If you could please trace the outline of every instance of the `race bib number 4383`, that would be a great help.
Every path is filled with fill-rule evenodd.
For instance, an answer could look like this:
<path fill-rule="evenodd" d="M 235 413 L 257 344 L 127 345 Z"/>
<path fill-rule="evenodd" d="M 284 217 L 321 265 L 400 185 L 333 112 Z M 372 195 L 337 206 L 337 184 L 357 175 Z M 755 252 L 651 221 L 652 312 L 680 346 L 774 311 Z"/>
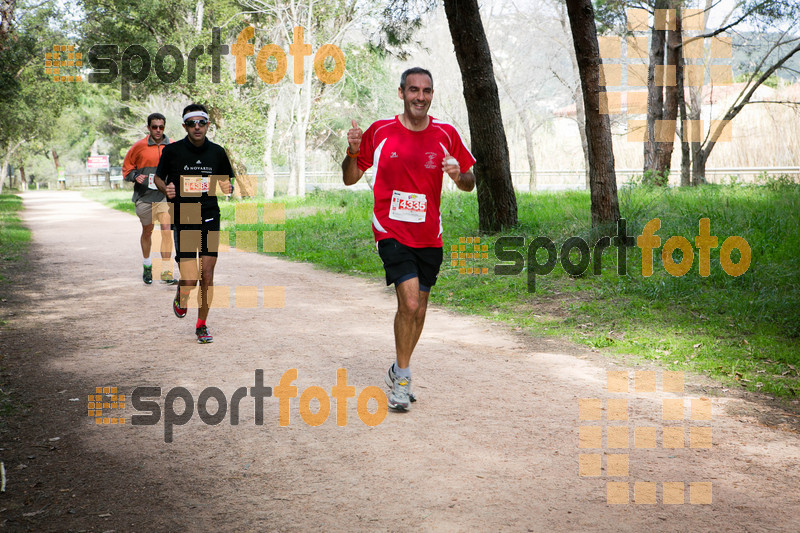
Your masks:
<path fill-rule="evenodd" d="M 425 221 L 427 208 L 427 201 L 425 195 L 420 193 L 411 193 L 394 190 L 392 195 L 389 218 L 395 220 L 416 223 L 421 223 Z"/>
<path fill-rule="evenodd" d="M 210 181 L 209 177 L 199 176 L 181 176 L 182 182 L 182 194 L 186 195 L 207 193 L 209 190 Z"/>

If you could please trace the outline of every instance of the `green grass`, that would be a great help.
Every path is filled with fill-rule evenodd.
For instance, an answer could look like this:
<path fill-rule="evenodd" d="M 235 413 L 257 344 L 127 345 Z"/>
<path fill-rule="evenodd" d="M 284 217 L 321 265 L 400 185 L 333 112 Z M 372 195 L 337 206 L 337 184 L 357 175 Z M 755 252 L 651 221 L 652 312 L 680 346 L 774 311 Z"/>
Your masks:
<path fill-rule="evenodd" d="M 517 275 L 495 276 L 495 242 L 501 236 L 523 236 L 525 245 L 516 249 L 526 257 L 528 244 L 540 235 L 552 239 L 558 251 L 569 236 L 583 237 L 591 247 L 595 239 L 589 221 L 590 198 L 587 192 L 518 194 L 519 227 L 491 236 L 479 233 L 476 195 L 445 193 L 442 202 L 446 258 L 431 301 L 446 307 L 506 322 L 531 335 L 564 337 L 606 352 L 632 355 L 641 360 L 657 360 L 666 368 L 704 373 L 724 382 L 790 399 L 800 393 L 800 221 L 800 187 L 783 180 L 759 186 L 710 186 L 682 189 L 636 187 L 619 190 L 621 214 L 627 220 L 628 234 L 636 238 L 648 221 L 659 217 L 661 248 L 671 236 L 683 236 L 694 248 L 691 270 L 680 278 L 666 272 L 659 247 L 653 252 L 653 274 L 646 278 L 642 272 L 642 250 L 636 246 L 626 249 L 626 275 L 618 274 L 617 247 L 609 247 L 602 255 L 602 272 L 570 276 L 558 262 L 550 274 L 535 276 L 535 292 L 528 292 L 527 269 Z M 303 199 L 280 199 L 286 210 L 285 225 L 234 224 L 236 205 L 255 203 L 256 218 L 262 218 L 263 201 L 223 202 L 222 217 L 234 237 L 237 231 L 285 230 L 285 257 L 316 263 L 333 271 L 381 278 L 383 273 L 370 228 L 372 201 L 370 192 L 335 191 L 310 195 Z M 742 236 L 752 249 L 749 270 L 737 278 L 725 273 L 720 262 L 720 247 L 729 236 Z M 451 246 L 474 247 L 458 238 L 481 238 L 480 245 L 488 247 L 486 259 L 465 259 L 465 267 L 488 268 L 489 275 L 469 275 L 450 265 Z M 700 218 L 710 218 L 710 234 L 719 238 L 710 255 L 710 276 L 702 277 L 698 273 L 699 253 L 694 244 Z M 108 193 L 108 201 L 119 202 L 121 193 Z M 543 250 L 535 257 L 543 264 L 547 257 Z M 681 251 L 674 252 L 673 261 L 681 262 Z M 730 257 L 735 262 L 741 258 L 736 250 Z"/>
<path fill-rule="evenodd" d="M 102 203 L 114 209 L 135 215 L 135 204 L 131 201 L 132 195 L 132 190 L 114 190 L 114 191 L 102 189 L 89 189 L 82 192 L 83 196 Z"/>
<path fill-rule="evenodd" d="M 22 209 L 22 199 L 17 195 L 1 194 L 0 199 L 0 262 L 0 282 L 7 282 L 6 271 L 16 266 L 23 258 L 30 242 L 31 234 L 29 230 L 22 225 L 19 213 Z"/>
<path fill-rule="evenodd" d="M 23 208 L 22 199 L 18 196 L 3 193 L 0 197 L 0 300 L 5 301 L 7 293 L 10 289 L 10 281 L 6 273 L 13 269 L 25 268 L 26 253 L 31 239 L 31 232 L 22 225 L 19 213 Z M 0 429 L 4 428 L 4 421 L 14 413 L 20 405 L 9 391 L 3 366 L 4 354 L 0 352 Z M 5 321 L 0 320 L 0 327 L 6 326 Z"/>

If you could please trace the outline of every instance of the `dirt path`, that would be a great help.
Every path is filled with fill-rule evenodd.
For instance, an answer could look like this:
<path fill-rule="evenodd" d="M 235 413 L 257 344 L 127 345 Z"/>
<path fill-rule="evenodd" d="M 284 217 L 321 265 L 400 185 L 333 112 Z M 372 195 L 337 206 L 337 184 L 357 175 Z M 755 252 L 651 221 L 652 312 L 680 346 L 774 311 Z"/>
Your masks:
<path fill-rule="evenodd" d="M 129 396 L 136 386 L 161 386 L 163 399 L 173 387 L 187 387 L 196 401 L 204 387 L 219 387 L 230 401 L 236 388 L 253 386 L 256 369 L 263 369 L 265 385 L 275 387 L 285 371 L 296 367 L 298 395 L 314 384 L 331 393 L 340 367 L 357 395 L 367 386 L 380 385 L 391 358 L 394 295 L 381 284 L 323 272 L 310 266 L 252 254 L 228 253 L 219 257 L 217 285 L 285 286 L 285 308 L 213 308 L 209 323 L 216 340 L 209 346 L 198 345 L 192 336 L 196 310 L 181 322 L 171 312 L 172 287 L 141 284 L 135 218 L 87 201 L 75 193 L 26 193 L 24 219 L 34 233 L 32 273 L 21 276 L 0 317 L 8 322 L 0 338 L 0 355 L 15 393 L 29 408 L 6 419 L 0 449 L 7 476 L 6 493 L 0 493 L 0 529 L 48 531 L 667 531 L 797 531 L 800 512 L 800 439 L 791 418 L 758 403 L 727 396 L 713 396 L 713 420 L 689 420 L 691 398 L 709 397 L 720 387 L 688 377 L 684 393 L 663 392 L 658 370 L 658 392 L 633 392 L 635 369 L 610 364 L 587 350 L 519 336 L 488 322 L 432 308 L 412 364 L 419 400 L 408 414 L 390 413 L 373 428 L 359 420 L 355 398 L 348 401 L 346 427 L 337 427 L 335 402 L 326 423 L 313 428 L 300 419 L 298 398 L 291 399 L 289 427 L 279 427 L 277 398 L 264 399 L 264 425 L 255 425 L 252 397 L 240 400 L 240 425 L 205 425 L 196 413 L 187 424 L 175 427 L 173 443 L 164 443 L 164 420 L 153 426 L 131 426 L 132 406 L 108 413 L 129 419 L 125 426 L 98 426 L 87 415 L 87 397 L 98 386 L 114 386 Z M 629 427 L 629 449 L 578 448 L 580 426 Z M 579 398 L 628 399 L 628 421 L 579 420 Z M 588 463 L 612 453 L 629 455 L 629 475 L 609 478 L 606 456 L 599 477 L 579 476 L 579 455 Z M 605 389 L 608 370 L 629 371 L 631 393 L 611 393 Z M 662 399 L 686 398 L 684 420 L 662 421 Z M 662 448 L 662 426 L 681 428 L 687 433 L 684 449 Z M 629 483 L 628 504 L 607 504 L 606 481 Z M 711 482 L 711 504 L 690 504 L 689 482 Z M 657 448 L 634 448 L 635 427 L 656 427 Z M 710 426 L 712 448 L 690 448 L 689 433 Z M 685 482 L 685 504 L 665 505 L 679 486 L 662 482 Z M 690 497 L 700 500 L 709 495 L 696 484 Z M 758 422 L 758 413 L 772 415 L 770 428 Z M 652 487 L 656 504 L 632 503 L 647 500 Z"/>

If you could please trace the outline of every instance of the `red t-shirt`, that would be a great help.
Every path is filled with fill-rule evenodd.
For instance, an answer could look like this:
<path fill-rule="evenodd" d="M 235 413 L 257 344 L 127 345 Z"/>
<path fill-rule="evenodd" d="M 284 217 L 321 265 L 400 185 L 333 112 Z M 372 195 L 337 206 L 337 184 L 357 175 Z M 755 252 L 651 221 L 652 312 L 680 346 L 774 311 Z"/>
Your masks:
<path fill-rule="evenodd" d="M 441 191 L 443 180 L 442 162 L 446 153 L 458 160 L 461 173 L 467 172 L 475 163 L 475 159 L 466 147 L 456 129 L 451 125 L 429 116 L 429 126 L 423 131 L 413 131 L 405 128 L 397 117 L 376 121 L 363 134 L 357 163 L 362 172 L 375 165 L 373 227 L 376 241 L 392 238 L 411 248 L 443 247 L 440 208 Z"/>

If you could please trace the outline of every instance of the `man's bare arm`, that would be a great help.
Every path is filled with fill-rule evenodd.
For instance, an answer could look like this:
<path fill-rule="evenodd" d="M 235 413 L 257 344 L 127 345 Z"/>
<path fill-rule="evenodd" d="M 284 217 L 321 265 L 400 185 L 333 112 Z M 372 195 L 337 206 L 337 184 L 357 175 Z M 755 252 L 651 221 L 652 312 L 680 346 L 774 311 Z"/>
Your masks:
<path fill-rule="evenodd" d="M 348 186 L 358 182 L 364 173 L 357 165 L 357 155 L 360 149 L 362 134 L 363 132 L 358 128 L 355 120 L 352 120 L 352 127 L 348 132 L 348 144 L 347 155 L 342 162 L 343 180 L 344 184 Z"/>
<path fill-rule="evenodd" d="M 469 192 L 473 190 L 475 186 L 475 177 L 471 170 L 464 173 L 459 173 L 458 179 L 454 180 L 457 187 L 462 191 Z"/>
<path fill-rule="evenodd" d="M 163 193 L 167 198 L 171 200 L 175 197 L 175 186 L 171 182 L 168 186 L 158 175 L 154 175 L 154 183 L 157 189 Z"/>
<path fill-rule="evenodd" d="M 355 159 L 347 155 L 342 162 L 343 178 L 344 185 L 352 185 L 358 182 L 363 175 L 363 171 L 359 169 Z"/>

